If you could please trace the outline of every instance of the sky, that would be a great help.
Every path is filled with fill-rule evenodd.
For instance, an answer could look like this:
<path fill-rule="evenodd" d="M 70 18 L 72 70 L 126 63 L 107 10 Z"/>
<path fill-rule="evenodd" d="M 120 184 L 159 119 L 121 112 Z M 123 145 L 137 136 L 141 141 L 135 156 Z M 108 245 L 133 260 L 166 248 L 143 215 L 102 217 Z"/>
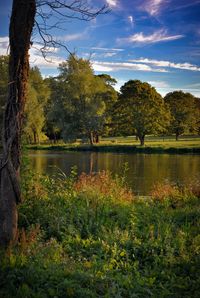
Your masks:
<path fill-rule="evenodd" d="M 105 4 L 109 7 L 109 12 L 99 16 L 89 22 L 69 18 L 64 20 L 60 17 L 53 16 L 49 20 L 50 26 L 60 21 L 59 28 L 52 28 L 51 33 L 54 39 L 68 47 L 70 52 L 74 52 L 79 56 L 90 60 L 93 68 L 96 74 L 105 73 L 109 74 L 117 80 L 116 90 L 127 81 L 138 79 L 150 83 L 163 96 L 167 93 L 176 90 L 182 90 L 185 92 L 189 92 L 200 98 L 200 0 L 87 0 L 92 7 L 100 7 Z M 58 75 L 58 67 L 61 62 L 67 59 L 68 53 L 63 47 L 50 48 L 47 56 L 48 62 L 43 58 L 39 50 L 41 40 L 35 27 L 32 39 L 33 45 L 30 51 L 30 60 L 31 66 L 39 66 L 43 77 Z M 9 18 L 11 14 L 12 0 L 0 0 L 0 56 L 9 52 L 8 39 Z M 48 8 L 44 8 L 44 12 L 48 12 Z M 42 21 L 37 17 L 37 22 Z"/>

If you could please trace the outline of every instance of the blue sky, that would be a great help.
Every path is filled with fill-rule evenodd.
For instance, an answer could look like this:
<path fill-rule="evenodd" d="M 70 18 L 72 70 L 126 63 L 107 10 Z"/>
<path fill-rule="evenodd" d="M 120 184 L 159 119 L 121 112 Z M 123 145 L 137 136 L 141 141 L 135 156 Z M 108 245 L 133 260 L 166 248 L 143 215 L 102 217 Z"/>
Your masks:
<path fill-rule="evenodd" d="M 99 7 L 105 4 L 109 5 L 111 12 L 107 14 L 98 16 L 96 19 L 89 22 L 85 22 L 77 20 L 68 20 L 62 24 L 62 30 L 55 29 L 51 32 L 54 38 L 68 46 L 71 52 L 76 52 L 79 57 L 89 58 L 96 73 L 107 73 L 116 78 L 118 82 L 117 89 L 129 79 L 136 79 L 149 82 L 163 95 L 174 90 L 182 90 L 186 92 L 190 92 L 200 98 L 200 0 L 98 0 L 87 1 L 92 5 Z M 44 76 L 55 75 L 58 73 L 57 68 L 60 62 L 66 59 L 68 55 L 62 48 L 56 48 L 54 52 L 49 53 L 48 58 L 51 62 L 45 61 L 37 49 L 39 46 L 39 38 L 36 29 L 33 38 L 34 46 L 30 51 L 30 61 L 32 66 L 37 64 Z M 0 0 L 0 54 L 5 54 L 8 48 L 8 30 L 9 18 L 11 11 L 11 0 Z"/>

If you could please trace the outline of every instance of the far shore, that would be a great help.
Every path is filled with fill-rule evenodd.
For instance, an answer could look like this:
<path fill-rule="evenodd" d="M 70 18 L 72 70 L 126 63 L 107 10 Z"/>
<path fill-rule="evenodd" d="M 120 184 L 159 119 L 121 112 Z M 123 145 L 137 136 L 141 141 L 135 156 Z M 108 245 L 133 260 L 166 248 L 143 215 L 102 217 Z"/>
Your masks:
<path fill-rule="evenodd" d="M 151 154 L 155 153 L 178 154 L 200 154 L 200 136 L 194 137 L 183 136 L 179 141 L 175 141 L 172 137 L 165 138 L 157 137 L 151 137 L 147 137 L 145 146 L 139 146 L 138 141 L 136 141 L 134 137 L 127 137 L 107 138 L 103 138 L 99 144 L 95 144 L 92 146 L 88 144 L 82 144 L 79 140 L 75 143 L 65 143 L 61 142 L 54 144 L 49 143 L 40 144 L 26 145 L 26 148 L 30 150 L 44 150 L 63 151 L 104 152 L 113 152 L 126 153 L 140 153 Z"/>

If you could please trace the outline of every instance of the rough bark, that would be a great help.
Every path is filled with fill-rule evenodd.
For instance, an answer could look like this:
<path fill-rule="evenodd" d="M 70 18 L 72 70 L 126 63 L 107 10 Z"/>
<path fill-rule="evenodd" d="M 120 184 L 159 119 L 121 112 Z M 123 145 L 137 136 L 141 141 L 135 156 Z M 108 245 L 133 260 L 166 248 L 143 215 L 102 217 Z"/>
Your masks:
<path fill-rule="evenodd" d="M 6 106 L 4 117 L 2 143 L 3 141 L 3 156 L 1 162 L 0 185 L 0 245 L 6 246 L 15 240 L 17 232 L 17 203 L 21 201 L 21 196 L 19 180 L 20 176 L 20 140 L 25 100 L 26 96 L 29 67 L 29 57 L 28 53 L 30 45 L 30 40 L 32 32 L 36 10 L 36 0 L 13 0 L 12 15 L 11 14 L 9 33 L 10 47 L 8 96 Z"/>

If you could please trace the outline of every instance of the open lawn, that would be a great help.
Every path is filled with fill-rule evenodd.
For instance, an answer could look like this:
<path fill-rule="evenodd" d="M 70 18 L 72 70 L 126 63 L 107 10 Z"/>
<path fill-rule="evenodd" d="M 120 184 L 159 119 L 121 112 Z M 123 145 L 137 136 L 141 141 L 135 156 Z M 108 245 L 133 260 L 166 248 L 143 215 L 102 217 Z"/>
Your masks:
<path fill-rule="evenodd" d="M 146 137 L 144 146 L 140 146 L 139 143 L 133 135 L 129 137 L 113 137 L 101 138 L 100 143 L 96 144 L 93 146 L 81 142 L 81 140 L 77 140 L 77 142 L 73 143 L 69 143 L 59 142 L 55 144 L 49 143 L 42 144 L 38 145 L 27 145 L 27 149 L 52 150 L 62 150 L 85 151 L 114 152 L 151 153 L 193 153 L 200 154 L 200 136 L 182 136 L 177 142 L 173 136 L 162 137 L 148 136 Z"/>
<path fill-rule="evenodd" d="M 174 137 L 175 136 L 158 137 L 152 136 L 147 136 L 145 139 L 145 146 L 148 147 L 155 147 L 172 148 L 170 147 L 177 148 L 191 148 L 191 147 L 195 148 L 200 148 L 200 136 L 193 137 L 189 136 L 182 136 L 177 142 Z M 102 138 L 100 144 L 110 145 L 111 144 L 116 144 L 125 145 L 129 144 L 130 145 L 139 146 L 140 144 L 138 140 L 133 136 L 129 136 L 131 137 L 118 137 Z"/>

